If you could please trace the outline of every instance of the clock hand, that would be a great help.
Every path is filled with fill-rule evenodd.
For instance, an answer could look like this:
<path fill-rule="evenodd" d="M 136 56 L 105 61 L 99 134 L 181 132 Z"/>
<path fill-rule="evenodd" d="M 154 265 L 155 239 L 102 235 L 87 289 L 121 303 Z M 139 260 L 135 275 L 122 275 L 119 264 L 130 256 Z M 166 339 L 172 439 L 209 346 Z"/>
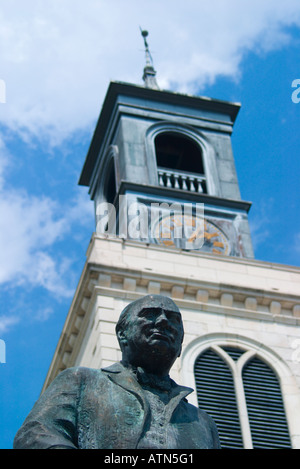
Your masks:
<path fill-rule="evenodd" d="M 203 227 L 199 227 L 196 231 L 194 231 L 188 240 L 188 242 L 192 242 L 198 237 L 199 233 L 203 231 L 202 228 Z"/>
<path fill-rule="evenodd" d="M 199 233 L 203 230 L 200 228 L 197 229 L 190 237 L 188 241 L 191 242 L 195 240 L 198 237 Z M 218 236 L 218 233 L 212 233 L 204 232 L 204 238 L 205 238 L 209 240 L 214 237 Z"/>
<path fill-rule="evenodd" d="M 206 239 L 210 239 L 214 237 L 218 236 L 218 233 L 212 233 L 204 232 L 204 236 Z"/>

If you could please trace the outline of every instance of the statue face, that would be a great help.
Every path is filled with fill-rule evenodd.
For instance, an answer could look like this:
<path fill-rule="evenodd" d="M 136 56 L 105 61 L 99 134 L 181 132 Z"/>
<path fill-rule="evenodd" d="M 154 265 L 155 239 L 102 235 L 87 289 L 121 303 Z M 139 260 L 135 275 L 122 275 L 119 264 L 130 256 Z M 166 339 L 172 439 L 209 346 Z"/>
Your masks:
<path fill-rule="evenodd" d="M 180 355 L 183 336 L 183 326 L 180 312 L 176 305 L 168 298 L 160 296 L 148 296 L 138 302 L 134 302 L 129 316 L 127 322 L 126 330 L 123 331 L 126 342 L 127 350 L 127 354 L 130 358 L 131 364 L 139 366 L 151 365 L 151 361 L 155 360 L 156 366 L 171 366 L 175 360 Z"/>
<path fill-rule="evenodd" d="M 162 308 L 157 308 L 151 307 L 149 308 L 143 308 L 138 314 L 135 320 L 135 328 L 136 337 L 146 344 L 157 348 L 161 347 L 162 349 L 170 347 L 171 348 L 175 348 L 181 344 L 182 332 L 181 314 L 174 311 L 169 311 Z"/>

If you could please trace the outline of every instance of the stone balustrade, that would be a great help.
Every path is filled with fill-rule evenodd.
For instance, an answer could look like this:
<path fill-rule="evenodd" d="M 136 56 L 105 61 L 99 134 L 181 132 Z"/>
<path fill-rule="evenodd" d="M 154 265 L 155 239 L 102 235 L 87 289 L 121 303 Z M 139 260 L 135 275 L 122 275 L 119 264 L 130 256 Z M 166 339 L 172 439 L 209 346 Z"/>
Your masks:
<path fill-rule="evenodd" d="M 182 171 L 177 171 L 160 168 L 158 170 L 158 177 L 159 185 L 164 187 L 182 190 L 199 193 L 206 193 L 206 180 L 204 175 L 186 173 Z"/>

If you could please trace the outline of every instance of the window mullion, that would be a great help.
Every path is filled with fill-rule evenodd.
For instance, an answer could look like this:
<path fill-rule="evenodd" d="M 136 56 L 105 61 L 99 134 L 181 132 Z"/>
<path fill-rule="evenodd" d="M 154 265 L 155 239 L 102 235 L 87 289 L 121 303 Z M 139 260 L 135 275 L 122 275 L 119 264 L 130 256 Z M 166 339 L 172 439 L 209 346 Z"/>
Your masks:
<path fill-rule="evenodd" d="M 244 449 L 253 449 L 252 439 L 250 425 L 244 388 L 242 377 L 242 370 L 245 363 L 247 361 L 256 353 L 252 351 L 248 351 L 242 355 L 238 361 L 234 365 L 234 382 L 237 400 L 237 406 L 239 414 L 242 435 L 244 447 Z"/>
<path fill-rule="evenodd" d="M 216 351 L 219 355 L 223 357 L 229 366 L 232 372 L 235 391 L 237 403 L 237 407 L 240 421 L 240 426 L 241 430 L 244 449 L 253 449 L 252 439 L 247 407 L 245 394 L 243 385 L 242 376 L 242 370 L 244 363 L 250 359 L 256 352 L 249 351 L 245 353 L 241 356 L 236 363 L 222 348 L 217 345 L 210 347 Z"/>

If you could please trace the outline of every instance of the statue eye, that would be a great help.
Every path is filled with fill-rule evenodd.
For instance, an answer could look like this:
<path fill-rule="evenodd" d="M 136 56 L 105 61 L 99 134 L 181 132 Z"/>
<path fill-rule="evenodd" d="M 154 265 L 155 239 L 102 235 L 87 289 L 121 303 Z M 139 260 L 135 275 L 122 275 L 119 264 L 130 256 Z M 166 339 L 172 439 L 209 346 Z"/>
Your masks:
<path fill-rule="evenodd" d="M 157 311 L 153 309 L 145 309 L 140 312 L 139 316 L 142 317 L 149 319 L 155 319 L 157 315 Z"/>
<path fill-rule="evenodd" d="M 181 323 L 181 317 L 180 315 L 175 313 L 171 313 L 170 315 L 169 313 L 168 319 L 173 322 L 179 324 Z"/>

